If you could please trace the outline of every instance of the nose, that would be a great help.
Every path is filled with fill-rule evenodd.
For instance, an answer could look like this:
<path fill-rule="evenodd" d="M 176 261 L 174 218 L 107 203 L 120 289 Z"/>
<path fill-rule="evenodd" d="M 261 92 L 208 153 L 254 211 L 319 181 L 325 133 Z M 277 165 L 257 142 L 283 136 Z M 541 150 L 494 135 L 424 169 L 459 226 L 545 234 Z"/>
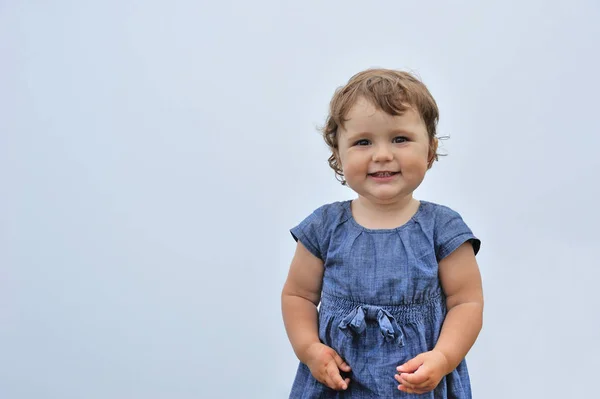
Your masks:
<path fill-rule="evenodd" d="M 373 161 L 376 162 L 382 162 L 391 161 L 393 158 L 393 154 L 389 146 L 385 145 L 380 145 L 375 148 L 373 155 Z"/>

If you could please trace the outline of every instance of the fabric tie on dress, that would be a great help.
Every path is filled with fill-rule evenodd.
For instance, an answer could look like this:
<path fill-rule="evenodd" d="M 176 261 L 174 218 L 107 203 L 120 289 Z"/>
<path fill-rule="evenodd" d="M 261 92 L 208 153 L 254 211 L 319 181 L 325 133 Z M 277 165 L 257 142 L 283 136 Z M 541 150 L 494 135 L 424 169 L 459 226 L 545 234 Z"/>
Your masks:
<path fill-rule="evenodd" d="M 396 342 L 400 347 L 404 345 L 403 333 L 392 315 L 387 311 L 378 306 L 366 305 L 362 305 L 357 307 L 345 317 L 339 325 L 339 328 L 343 330 L 351 330 L 357 335 L 362 334 L 366 328 L 366 321 L 372 320 L 377 321 L 381 333 L 387 342 Z"/>

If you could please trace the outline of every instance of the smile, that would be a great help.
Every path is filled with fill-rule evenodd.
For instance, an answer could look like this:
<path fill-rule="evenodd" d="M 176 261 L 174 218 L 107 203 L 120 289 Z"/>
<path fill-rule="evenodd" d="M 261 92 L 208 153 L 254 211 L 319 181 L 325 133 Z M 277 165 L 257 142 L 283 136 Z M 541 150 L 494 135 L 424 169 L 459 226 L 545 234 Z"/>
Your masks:
<path fill-rule="evenodd" d="M 380 171 L 380 172 L 369 173 L 368 175 L 372 177 L 382 178 L 386 177 L 390 177 L 399 173 L 399 172 L 384 171 Z"/>

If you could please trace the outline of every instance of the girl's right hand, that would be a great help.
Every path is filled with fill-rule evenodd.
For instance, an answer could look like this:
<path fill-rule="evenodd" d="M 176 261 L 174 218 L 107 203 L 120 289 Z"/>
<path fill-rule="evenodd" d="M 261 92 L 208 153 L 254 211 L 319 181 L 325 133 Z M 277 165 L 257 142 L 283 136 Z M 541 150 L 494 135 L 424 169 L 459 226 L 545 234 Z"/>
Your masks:
<path fill-rule="evenodd" d="M 351 372 L 350 366 L 339 356 L 335 350 L 319 342 L 311 344 L 307 350 L 307 359 L 306 364 L 309 368 L 314 378 L 323 384 L 335 390 L 346 390 L 350 382 L 350 378 L 342 379 L 340 371 Z"/>

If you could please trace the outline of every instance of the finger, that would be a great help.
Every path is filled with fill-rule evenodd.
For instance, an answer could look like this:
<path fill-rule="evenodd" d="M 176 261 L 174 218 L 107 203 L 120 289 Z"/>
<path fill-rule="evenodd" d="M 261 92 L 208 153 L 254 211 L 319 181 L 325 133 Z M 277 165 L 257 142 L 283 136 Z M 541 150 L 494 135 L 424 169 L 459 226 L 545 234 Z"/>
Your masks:
<path fill-rule="evenodd" d="M 420 383 L 414 383 L 406 381 L 406 379 L 401 375 L 396 375 L 395 378 L 400 384 L 400 385 L 412 390 L 429 390 L 429 386 L 431 385 L 431 380 L 429 377 L 424 381 Z"/>
<path fill-rule="evenodd" d="M 413 386 L 413 384 L 409 382 L 406 381 L 400 374 L 396 374 L 394 377 L 398 383 L 403 384 L 401 385 L 407 386 L 412 388 Z"/>
<path fill-rule="evenodd" d="M 340 390 L 346 390 L 348 387 L 351 379 L 347 378 L 343 380 L 343 384 L 333 389 Z"/>
<path fill-rule="evenodd" d="M 431 390 L 432 388 L 430 384 L 427 384 L 419 386 L 413 386 L 405 384 L 399 384 L 398 388 L 401 390 L 406 390 L 416 392 L 427 392 Z"/>
<path fill-rule="evenodd" d="M 334 355 L 334 359 L 338 367 L 342 370 L 346 372 L 349 372 L 351 369 L 349 365 L 338 355 L 340 354 L 335 353 Z"/>
<path fill-rule="evenodd" d="M 421 384 L 413 384 L 409 383 L 404 380 L 400 376 L 395 379 L 401 383 L 398 387 L 401 391 L 404 391 L 412 393 L 421 393 L 428 392 L 432 389 L 431 386 L 431 382 L 429 379 L 425 382 Z"/>
<path fill-rule="evenodd" d="M 331 384 L 330 387 L 337 390 L 342 389 L 346 389 L 347 385 L 340 375 L 339 370 L 335 362 L 329 362 L 326 368 L 327 377 Z"/>
<path fill-rule="evenodd" d="M 322 379 L 319 381 L 328 387 L 329 388 L 336 390 L 338 390 L 338 389 L 333 382 L 329 376 L 325 372 Z"/>
<path fill-rule="evenodd" d="M 413 389 L 406 387 L 402 385 L 399 385 L 398 388 L 400 391 L 412 394 L 422 394 L 426 393 L 430 391 L 429 389 Z"/>
<path fill-rule="evenodd" d="M 397 367 L 397 371 L 401 372 L 402 373 L 412 373 L 416 371 L 423 363 L 422 355 L 418 355 L 400 366 Z"/>
<path fill-rule="evenodd" d="M 400 386 L 404 387 L 404 388 L 412 390 L 417 388 L 415 387 L 417 386 L 412 385 L 414 384 L 409 383 L 402 379 L 400 379 L 399 384 L 400 382 Z"/>
<path fill-rule="evenodd" d="M 419 369 L 417 372 L 413 373 L 401 373 L 400 375 L 401 379 L 412 386 L 417 386 L 421 385 L 425 383 L 429 380 L 429 377 L 428 373 L 422 372 L 423 369 Z"/>

